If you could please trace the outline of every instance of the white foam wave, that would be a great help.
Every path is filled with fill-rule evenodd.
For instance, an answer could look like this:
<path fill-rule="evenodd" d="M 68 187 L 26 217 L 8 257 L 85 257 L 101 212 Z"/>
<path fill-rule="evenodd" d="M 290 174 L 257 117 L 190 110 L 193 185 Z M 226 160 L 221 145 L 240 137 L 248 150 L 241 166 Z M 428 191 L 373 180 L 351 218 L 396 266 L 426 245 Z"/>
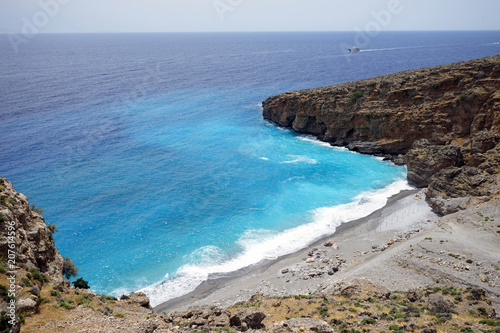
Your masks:
<path fill-rule="evenodd" d="M 295 177 L 291 177 L 284 181 L 282 182 L 285 183 L 298 179 L 305 179 L 305 176 L 293 176 Z"/>
<path fill-rule="evenodd" d="M 302 135 L 298 137 L 299 140 L 315 144 L 321 146 L 340 151 L 348 151 L 350 150 L 346 147 L 342 147 L 334 146 L 326 142 L 322 141 L 315 137 L 311 135 Z"/>
<path fill-rule="evenodd" d="M 317 164 L 318 162 L 317 160 L 300 155 L 286 155 L 289 157 L 294 159 L 292 160 L 280 162 L 280 164 L 287 164 L 298 163 L 302 162 L 310 164 Z"/>
<path fill-rule="evenodd" d="M 142 289 L 149 297 L 152 305 L 156 306 L 168 300 L 182 296 L 192 291 L 211 275 L 229 273 L 258 263 L 266 259 L 274 259 L 280 256 L 295 252 L 306 247 L 320 238 L 334 233 L 336 229 L 340 224 L 362 218 L 383 207 L 386 203 L 388 198 L 404 190 L 411 189 L 406 180 L 399 180 L 384 188 L 363 193 L 356 197 L 351 203 L 329 207 L 319 208 L 311 212 L 312 222 L 278 233 L 264 229 L 248 231 L 237 241 L 242 250 L 240 254 L 232 258 L 224 258 L 221 250 L 216 247 L 204 247 L 189 256 L 186 260 L 197 259 L 196 264 L 186 264 L 178 270 L 175 278 L 169 280 L 167 275 L 164 280 L 160 282 Z"/>
<path fill-rule="evenodd" d="M 265 157 L 259 157 L 259 159 L 267 161 L 269 161 L 269 158 Z"/>

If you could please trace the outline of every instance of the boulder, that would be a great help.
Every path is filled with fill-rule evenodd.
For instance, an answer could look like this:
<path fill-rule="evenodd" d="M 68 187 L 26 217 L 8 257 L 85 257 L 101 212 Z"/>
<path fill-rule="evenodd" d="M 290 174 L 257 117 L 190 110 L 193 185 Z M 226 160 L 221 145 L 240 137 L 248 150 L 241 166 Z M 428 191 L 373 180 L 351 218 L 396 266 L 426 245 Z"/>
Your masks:
<path fill-rule="evenodd" d="M 347 283 L 340 283 L 336 285 L 332 288 L 326 291 L 326 293 L 336 295 L 341 295 L 347 297 L 354 295 L 359 294 L 359 291 L 366 291 L 368 295 L 378 298 L 390 298 L 390 290 L 384 286 L 376 284 L 365 278 L 359 278 Z"/>
<path fill-rule="evenodd" d="M 476 133 L 472 136 L 470 144 L 470 149 L 472 154 L 481 154 L 486 152 L 491 149 L 495 148 L 500 141 L 500 135 L 492 133 L 488 130 L 484 130 Z"/>
<path fill-rule="evenodd" d="M 432 177 L 440 171 L 449 167 L 459 167 L 464 165 L 464 160 L 459 146 L 453 145 L 428 145 L 427 140 L 423 139 L 418 141 L 414 144 L 414 148 L 409 151 L 405 156 L 405 160 L 407 165 L 408 171 L 407 177 L 409 183 L 418 187 L 425 187 L 429 185 Z"/>
<path fill-rule="evenodd" d="M 219 316 L 215 317 L 213 324 L 214 325 L 217 327 L 226 327 L 230 325 L 230 317 L 226 314 L 224 313 Z"/>
<path fill-rule="evenodd" d="M 37 306 L 37 302 L 32 299 L 28 298 L 23 298 L 16 301 L 16 309 L 19 313 L 23 313 L 36 312 Z"/>
<path fill-rule="evenodd" d="M 453 306 L 451 302 L 444 300 L 443 295 L 431 294 L 428 299 L 428 304 L 429 310 L 431 314 L 440 314 L 451 313 Z"/>
<path fill-rule="evenodd" d="M 259 329 L 263 327 L 262 321 L 265 319 L 266 315 L 259 311 L 254 311 L 250 309 L 240 309 L 233 313 L 229 320 L 230 322 L 230 326 L 234 327 L 241 328 L 247 327 L 253 329 Z"/>
<path fill-rule="evenodd" d="M 454 213 L 466 209 L 471 200 L 469 197 L 457 198 L 445 198 L 439 196 L 430 198 L 429 203 L 433 210 L 435 212 L 441 215 L 446 215 Z"/>
<path fill-rule="evenodd" d="M 413 290 L 409 290 L 406 294 L 407 297 L 410 302 L 416 302 L 420 301 L 422 297 L 417 291 Z"/>
<path fill-rule="evenodd" d="M 460 168 L 456 167 L 452 167 L 442 170 L 433 177 L 428 189 L 427 194 L 432 206 L 438 213 L 444 214 L 455 212 L 462 206 L 467 203 L 463 200 L 458 200 L 446 203 L 440 201 L 439 197 L 447 199 L 450 198 L 477 197 L 488 196 L 495 192 L 495 176 L 491 175 L 484 170 L 474 167 L 468 166 L 464 166 Z M 445 206 L 452 205 L 449 207 Z"/>
<path fill-rule="evenodd" d="M 126 297 L 127 302 L 137 304 L 143 307 L 150 309 L 152 309 L 149 298 L 142 292 L 132 292 L 128 297 L 127 299 Z M 123 295 L 122 298 L 123 300 Z"/>
<path fill-rule="evenodd" d="M 422 329 L 420 333 L 437 333 L 437 329 L 435 328 L 426 328 Z"/>
<path fill-rule="evenodd" d="M 307 318 L 294 318 L 283 321 L 274 327 L 272 332 L 288 332 L 299 333 L 306 332 L 329 333 L 333 333 L 334 331 L 332 327 L 328 323 L 324 321 L 319 319 Z"/>
<path fill-rule="evenodd" d="M 39 297 L 40 295 L 40 289 L 36 286 L 34 286 L 30 288 L 30 293 L 35 296 Z"/>

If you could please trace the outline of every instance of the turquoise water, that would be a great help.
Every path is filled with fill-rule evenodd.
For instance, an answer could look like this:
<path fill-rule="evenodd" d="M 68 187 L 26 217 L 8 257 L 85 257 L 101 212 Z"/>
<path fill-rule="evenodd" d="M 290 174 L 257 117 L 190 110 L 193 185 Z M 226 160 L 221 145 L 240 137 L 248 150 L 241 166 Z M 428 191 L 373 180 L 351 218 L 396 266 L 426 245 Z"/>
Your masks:
<path fill-rule="evenodd" d="M 392 71 L 442 63 L 498 52 L 495 33 L 457 35 L 386 35 L 375 41 L 371 52 L 362 52 L 348 61 L 337 46 L 348 34 L 311 33 L 307 34 L 225 34 L 122 35 L 40 36 L 27 46 L 20 58 L 10 58 L 7 49 L 1 49 L 8 60 L 2 65 L 1 124 L 0 173 L 14 183 L 15 187 L 44 209 L 47 222 L 57 224 L 56 244 L 62 255 L 72 257 L 93 291 L 117 295 L 139 289 L 145 290 L 155 304 L 189 292 L 210 275 L 223 274 L 303 248 L 318 238 L 332 233 L 340 223 L 364 216 L 381 207 L 389 196 L 407 187 L 405 169 L 372 157 L 352 153 L 278 127 L 262 119 L 261 100 L 284 91 L 358 79 Z M 405 46 L 422 41 L 426 43 L 416 51 Z M 415 52 L 428 52 L 428 59 L 414 57 Z M 443 47 L 443 40 L 462 42 Z"/>

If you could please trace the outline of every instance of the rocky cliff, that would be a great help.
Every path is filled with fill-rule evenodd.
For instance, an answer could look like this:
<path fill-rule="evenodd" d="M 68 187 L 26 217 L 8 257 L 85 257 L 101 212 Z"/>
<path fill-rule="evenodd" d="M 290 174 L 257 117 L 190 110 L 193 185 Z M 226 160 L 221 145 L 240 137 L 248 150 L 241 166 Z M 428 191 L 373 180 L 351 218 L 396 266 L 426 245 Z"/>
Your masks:
<path fill-rule="evenodd" d="M 12 184 L 3 178 L 0 179 L 0 252 L 6 259 L 7 257 L 9 243 L 8 230 L 9 223 L 13 223 L 15 246 L 13 249 L 16 255 L 16 265 L 21 268 L 28 270 L 35 267 L 39 272 L 47 275 L 52 281 L 57 282 L 63 281 L 63 259 L 55 246 L 52 234 L 52 230 L 47 226 L 44 219 L 40 213 L 42 211 L 33 205 L 30 207 L 27 197 L 22 194 L 15 191 Z"/>
<path fill-rule="evenodd" d="M 401 163 L 405 162 L 408 167 L 408 181 L 419 187 L 429 186 L 429 193 L 435 210 L 443 214 L 456 211 L 459 203 L 450 208 L 442 199 L 459 198 L 471 196 L 489 196 L 498 191 L 498 178 L 500 159 L 500 55 L 436 67 L 407 71 L 359 81 L 312 89 L 290 92 L 269 98 L 263 102 L 263 117 L 283 126 L 289 127 L 301 133 L 311 134 L 335 146 L 343 146 L 362 153 L 384 155 Z"/>
<path fill-rule="evenodd" d="M 263 102 L 263 117 L 283 126 L 290 127 L 299 132 L 316 135 L 322 140 L 338 146 L 346 146 L 353 150 L 365 153 L 399 154 L 407 152 L 416 140 L 426 138 L 431 144 L 440 145 L 446 144 L 458 139 L 469 139 L 473 134 L 483 130 L 500 132 L 500 55 L 477 60 L 436 67 L 407 71 L 364 80 L 313 89 L 290 92 L 269 98 Z"/>

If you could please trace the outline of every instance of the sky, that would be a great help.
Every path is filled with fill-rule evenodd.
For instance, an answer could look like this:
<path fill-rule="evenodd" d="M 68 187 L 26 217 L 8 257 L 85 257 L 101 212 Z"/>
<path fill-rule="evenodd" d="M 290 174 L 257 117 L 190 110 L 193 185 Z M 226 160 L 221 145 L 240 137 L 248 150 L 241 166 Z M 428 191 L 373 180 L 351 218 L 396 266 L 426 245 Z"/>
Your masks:
<path fill-rule="evenodd" d="M 34 31 L 43 33 L 126 32 L 262 31 L 316 31 L 399 30 L 500 30 L 500 0 L 495 0 L 0 0 L 0 33 L 30 33 Z"/>

